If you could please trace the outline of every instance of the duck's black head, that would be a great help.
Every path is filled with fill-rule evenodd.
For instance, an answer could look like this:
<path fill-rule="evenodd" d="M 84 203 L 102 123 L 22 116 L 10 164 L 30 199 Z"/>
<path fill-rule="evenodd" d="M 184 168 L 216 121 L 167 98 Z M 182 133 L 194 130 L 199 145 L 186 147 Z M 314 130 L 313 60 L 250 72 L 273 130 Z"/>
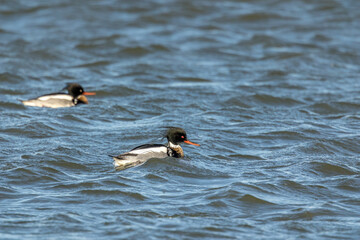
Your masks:
<path fill-rule="evenodd" d="M 87 104 L 88 102 L 87 98 L 83 95 L 94 95 L 97 93 L 91 92 L 85 92 L 81 85 L 76 83 L 68 83 L 64 89 L 65 89 L 69 92 L 67 93 L 73 97 L 73 98 L 78 100 L 78 103 L 83 103 Z"/>
<path fill-rule="evenodd" d="M 68 92 L 68 94 L 75 98 L 79 97 L 78 96 L 83 94 L 84 92 L 84 90 L 80 84 L 74 83 L 68 83 L 64 89 L 66 89 Z"/>
<path fill-rule="evenodd" d="M 199 144 L 193 143 L 188 140 L 187 137 L 186 131 L 184 129 L 176 127 L 171 127 L 169 128 L 168 129 L 166 135 L 167 140 L 173 144 L 178 145 L 183 142 L 189 144 L 193 145 L 200 146 Z"/>

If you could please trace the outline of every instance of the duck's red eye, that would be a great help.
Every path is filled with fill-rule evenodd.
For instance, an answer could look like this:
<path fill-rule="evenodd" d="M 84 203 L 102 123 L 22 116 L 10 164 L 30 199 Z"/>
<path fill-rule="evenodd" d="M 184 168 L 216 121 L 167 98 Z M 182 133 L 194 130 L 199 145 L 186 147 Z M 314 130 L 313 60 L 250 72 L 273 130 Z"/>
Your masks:
<path fill-rule="evenodd" d="M 184 139 L 184 136 L 182 134 L 181 138 Z"/>

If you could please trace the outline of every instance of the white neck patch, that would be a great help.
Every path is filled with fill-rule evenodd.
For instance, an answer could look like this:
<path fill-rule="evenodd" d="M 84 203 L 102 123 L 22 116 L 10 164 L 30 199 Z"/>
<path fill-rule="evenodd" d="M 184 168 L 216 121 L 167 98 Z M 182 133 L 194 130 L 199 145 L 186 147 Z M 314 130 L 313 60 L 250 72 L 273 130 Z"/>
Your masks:
<path fill-rule="evenodd" d="M 173 149 L 175 149 L 180 147 L 180 145 L 173 144 L 173 143 L 169 141 L 169 147 Z"/>

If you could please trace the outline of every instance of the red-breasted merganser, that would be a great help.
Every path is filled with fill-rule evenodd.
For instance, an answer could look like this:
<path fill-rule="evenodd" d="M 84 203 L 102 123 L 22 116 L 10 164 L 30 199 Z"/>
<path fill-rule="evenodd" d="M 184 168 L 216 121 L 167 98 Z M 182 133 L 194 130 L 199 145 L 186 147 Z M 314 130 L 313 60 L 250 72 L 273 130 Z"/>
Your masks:
<path fill-rule="evenodd" d="M 68 83 L 66 87 L 62 90 L 67 90 L 69 94 L 63 93 L 54 93 L 41 96 L 33 99 L 20 101 L 27 106 L 44 107 L 55 108 L 68 107 L 72 107 L 77 105 L 81 103 L 88 104 L 88 101 L 85 95 L 97 95 L 93 92 L 85 92 L 83 88 L 79 84 L 75 83 Z"/>
<path fill-rule="evenodd" d="M 187 139 L 186 133 L 184 129 L 175 127 L 170 127 L 167 132 L 166 137 L 168 141 L 167 145 L 159 144 L 147 144 L 139 146 L 126 153 L 116 156 L 112 156 L 114 160 L 114 165 L 116 169 L 121 170 L 138 165 L 145 163 L 148 160 L 152 158 L 162 158 L 171 157 L 180 158 L 184 157 L 184 153 L 182 147 L 181 149 L 180 143 L 185 143 L 197 146 L 201 145 L 192 142 Z"/>

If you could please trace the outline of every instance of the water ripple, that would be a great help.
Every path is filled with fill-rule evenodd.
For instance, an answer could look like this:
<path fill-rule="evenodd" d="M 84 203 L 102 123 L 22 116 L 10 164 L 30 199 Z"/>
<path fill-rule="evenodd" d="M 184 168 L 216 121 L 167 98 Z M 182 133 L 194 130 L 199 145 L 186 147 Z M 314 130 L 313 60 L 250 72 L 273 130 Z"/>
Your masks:
<path fill-rule="evenodd" d="M 49 239 L 78 239 L 100 237 L 110 239 L 136 239 L 140 238 L 185 239 L 258 239 L 268 235 L 275 239 L 354 239 L 358 236 L 359 200 L 359 111 L 359 55 L 358 40 L 359 5 L 357 1 L 237 1 L 227 0 L 217 2 L 178 0 L 168 2 L 152 0 L 141 3 L 125 0 L 88 1 L 78 4 L 74 1 L 34 1 L 12 0 L 0 4 L 0 95 L 0 168 L 2 172 L 0 192 L 0 226 L 2 238 Z M 178 126 L 186 129 L 190 140 L 200 143 L 200 147 L 184 145 L 185 159 L 152 159 L 140 166 L 120 171 L 114 169 L 109 154 L 119 154 L 144 143 L 165 143 L 163 132 L 165 126 Z M 24 107 L 19 100 L 61 90 L 67 82 L 78 82 L 88 91 L 95 91 L 98 95 L 89 97 L 89 103 L 70 108 L 52 109 Z"/>

